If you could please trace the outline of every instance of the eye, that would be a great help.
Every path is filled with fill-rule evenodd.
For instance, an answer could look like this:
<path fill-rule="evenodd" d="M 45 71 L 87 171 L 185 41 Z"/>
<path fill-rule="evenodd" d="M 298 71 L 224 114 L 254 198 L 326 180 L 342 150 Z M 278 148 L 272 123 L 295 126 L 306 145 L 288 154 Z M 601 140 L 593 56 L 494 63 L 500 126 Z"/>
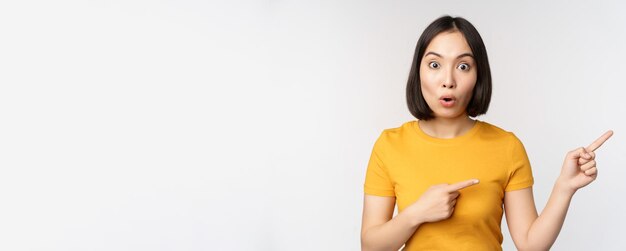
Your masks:
<path fill-rule="evenodd" d="M 463 71 L 465 71 L 469 70 L 470 67 L 469 64 L 463 63 L 461 63 L 457 68 Z"/>
<path fill-rule="evenodd" d="M 433 61 L 434 62 L 430 62 L 429 64 L 429 67 L 435 69 L 439 68 L 440 66 L 438 63 Z"/>

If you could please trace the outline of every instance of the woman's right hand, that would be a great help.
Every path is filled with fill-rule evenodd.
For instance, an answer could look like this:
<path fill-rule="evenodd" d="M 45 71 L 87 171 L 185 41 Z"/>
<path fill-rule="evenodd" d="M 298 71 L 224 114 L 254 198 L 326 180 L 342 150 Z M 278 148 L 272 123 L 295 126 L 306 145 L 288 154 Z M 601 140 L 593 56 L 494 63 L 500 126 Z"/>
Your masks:
<path fill-rule="evenodd" d="M 416 215 L 421 223 L 430 222 L 435 222 L 447 219 L 451 216 L 454 210 L 457 199 L 459 195 L 459 190 L 479 183 L 478 179 L 472 179 L 453 184 L 440 184 L 432 186 L 426 190 L 418 200 L 409 207 L 412 207 Z"/>

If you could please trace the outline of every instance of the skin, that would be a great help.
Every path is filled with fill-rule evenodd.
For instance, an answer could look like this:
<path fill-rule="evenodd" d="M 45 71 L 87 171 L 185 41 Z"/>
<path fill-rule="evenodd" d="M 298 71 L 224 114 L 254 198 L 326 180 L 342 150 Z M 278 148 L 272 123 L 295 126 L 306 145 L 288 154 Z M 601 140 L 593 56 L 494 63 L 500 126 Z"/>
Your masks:
<path fill-rule="evenodd" d="M 470 48 L 462 34 L 458 32 L 445 32 L 436 36 L 427 47 L 420 64 L 421 89 L 424 98 L 436 117 L 428 121 L 419 120 L 419 126 L 425 133 L 438 138 L 454 138 L 471 129 L 475 122 L 469 118 L 465 110 L 471 99 L 473 89 L 476 83 L 477 77 L 476 64 Z M 441 95 L 453 94 L 457 99 L 455 105 L 450 108 L 443 107 L 439 100 Z"/>
<path fill-rule="evenodd" d="M 421 88 L 424 98 L 436 117 L 427 121 L 419 121 L 420 128 L 431 136 L 441 138 L 452 138 L 462 135 L 473 127 L 475 121 L 470 118 L 465 111 L 470 100 L 477 76 L 476 66 L 468 44 L 460 31 L 439 33 L 429 44 L 420 65 Z M 542 213 L 538 215 L 535 206 L 532 187 L 515 191 L 505 192 L 504 201 L 507 223 L 513 240 L 518 250 L 549 250 L 556 239 L 563 224 L 571 199 L 577 190 L 588 185 L 596 179 L 598 172 L 595 159 L 595 152 L 614 132 L 608 131 L 588 146 L 575 149 L 567 153 L 559 176 L 556 181 L 549 199 Z M 362 250 L 399 250 L 419 227 L 422 223 L 439 221 L 447 219 L 453 214 L 459 190 L 479 183 L 475 178 L 453 184 L 441 184 L 430 187 L 418 200 L 394 217 L 395 197 L 383 197 L 364 194 L 364 203 L 361 234 Z M 457 99 L 453 107 L 447 108 L 438 103 L 440 96 L 448 94 L 454 95 Z"/>

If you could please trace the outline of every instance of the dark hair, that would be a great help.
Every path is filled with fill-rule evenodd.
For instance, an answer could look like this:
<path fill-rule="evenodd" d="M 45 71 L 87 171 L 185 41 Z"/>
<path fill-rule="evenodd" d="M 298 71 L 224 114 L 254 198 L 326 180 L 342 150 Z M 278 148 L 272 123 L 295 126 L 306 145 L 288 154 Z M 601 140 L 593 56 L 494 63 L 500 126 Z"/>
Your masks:
<path fill-rule="evenodd" d="M 434 118 L 433 112 L 426 102 L 421 91 L 420 68 L 421 61 L 427 47 L 434 37 L 443 32 L 457 30 L 461 32 L 465 38 L 472 52 L 477 65 L 477 81 L 472 93 L 472 97 L 466 109 L 467 114 L 472 117 L 484 114 L 487 112 L 491 98 L 492 84 L 490 69 L 486 50 L 482 39 L 479 33 L 471 23 L 465 19 L 460 17 L 442 16 L 434 21 L 424 30 L 417 43 L 412 65 L 410 71 L 406 89 L 406 95 L 408 107 L 412 115 L 421 120 L 428 120 Z"/>

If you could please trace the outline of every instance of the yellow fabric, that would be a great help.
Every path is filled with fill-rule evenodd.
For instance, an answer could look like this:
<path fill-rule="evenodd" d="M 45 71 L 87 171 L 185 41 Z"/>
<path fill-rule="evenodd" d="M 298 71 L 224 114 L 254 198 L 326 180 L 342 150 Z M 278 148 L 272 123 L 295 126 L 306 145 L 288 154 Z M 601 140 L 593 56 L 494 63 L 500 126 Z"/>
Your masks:
<path fill-rule="evenodd" d="M 415 202 L 427 188 L 435 184 L 446 183 L 450 184 L 474 178 L 480 179 L 480 183 L 461 190 L 452 217 L 442 221 L 422 224 L 407 242 L 404 251 L 423 250 L 502 250 L 501 246 L 503 238 L 500 226 L 503 213 L 503 197 L 505 192 L 529 187 L 533 185 L 533 178 L 530 164 L 524 147 L 520 140 L 513 134 L 488 123 L 477 120 L 472 129 L 458 137 L 450 139 L 435 138 L 425 134 L 415 120 L 404 123 L 401 127 L 384 130 L 375 142 L 366 172 L 364 190 L 366 194 L 380 196 L 395 196 L 399 213 Z"/>

